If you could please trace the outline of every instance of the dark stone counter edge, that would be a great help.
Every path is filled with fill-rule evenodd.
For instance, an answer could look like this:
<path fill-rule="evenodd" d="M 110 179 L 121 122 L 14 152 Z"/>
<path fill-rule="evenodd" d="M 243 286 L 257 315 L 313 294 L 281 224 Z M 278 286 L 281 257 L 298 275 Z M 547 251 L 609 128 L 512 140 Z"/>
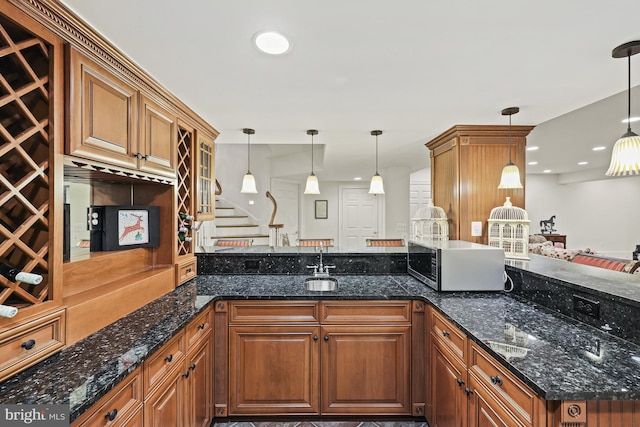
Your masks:
<path fill-rule="evenodd" d="M 147 352 L 147 356 L 142 358 L 119 375 L 110 383 L 97 392 L 93 398 L 73 409 L 70 413 L 70 421 L 72 422 L 85 412 L 153 354 L 158 349 L 172 338 L 187 325 L 190 321 L 216 301 L 223 300 L 334 300 L 351 300 L 382 299 L 378 296 L 373 295 L 369 296 L 363 295 L 350 297 L 342 295 L 336 296 L 319 291 L 317 296 L 311 297 L 307 295 L 286 296 L 262 295 L 208 295 L 211 299 L 194 311 L 193 315 L 177 326 L 171 334 L 167 334 L 167 339 L 159 343 Z M 640 392 L 617 392 L 595 393 L 591 392 L 569 393 L 548 393 L 510 364 L 504 358 L 494 351 L 485 343 L 476 337 L 427 297 L 419 295 L 413 295 L 408 292 L 405 296 L 399 295 L 389 297 L 385 299 L 396 300 L 420 300 L 426 302 L 441 313 L 466 335 L 471 340 L 476 343 L 512 374 L 527 385 L 542 398 L 546 400 L 640 400 Z"/>

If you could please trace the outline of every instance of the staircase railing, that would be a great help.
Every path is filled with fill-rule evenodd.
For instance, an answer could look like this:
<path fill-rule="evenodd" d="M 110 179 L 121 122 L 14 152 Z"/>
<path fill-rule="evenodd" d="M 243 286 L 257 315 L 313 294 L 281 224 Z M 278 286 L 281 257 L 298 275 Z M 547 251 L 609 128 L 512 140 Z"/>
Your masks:
<path fill-rule="evenodd" d="M 271 240 L 273 236 L 273 246 L 280 246 L 279 237 L 279 229 L 283 228 L 285 224 L 274 224 L 275 217 L 277 212 L 277 203 L 270 191 L 266 191 L 266 197 L 270 199 L 273 204 L 273 209 L 269 224 L 269 228 L 270 240 Z M 272 232 L 273 229 L 273 234 Z"/>

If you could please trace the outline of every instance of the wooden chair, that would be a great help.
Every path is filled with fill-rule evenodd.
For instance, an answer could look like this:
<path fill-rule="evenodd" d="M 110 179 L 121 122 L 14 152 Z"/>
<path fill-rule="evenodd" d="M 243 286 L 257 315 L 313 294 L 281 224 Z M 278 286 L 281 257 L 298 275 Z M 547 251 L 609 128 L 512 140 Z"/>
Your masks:
<path fill-rule="evenodd" d="M 366 239 L 366 246 L 371 247 L 402 247 L 406 245 L 404 239 Z"/>
<path fill-rule="evenodd" d="M 215 244 L 215 246 L 251 246 L 254 240 L 250 239 L 218 239 Z"/>
<path fill-rule="evenodd" d="M 323 247 L 330 247 L 334 246 L 334 240 L 329 238 L 322 238 L 318 239 L 298 239 L 298 246 L 305 247 L 316 247 L 320 246 L 321 243 Z"/>

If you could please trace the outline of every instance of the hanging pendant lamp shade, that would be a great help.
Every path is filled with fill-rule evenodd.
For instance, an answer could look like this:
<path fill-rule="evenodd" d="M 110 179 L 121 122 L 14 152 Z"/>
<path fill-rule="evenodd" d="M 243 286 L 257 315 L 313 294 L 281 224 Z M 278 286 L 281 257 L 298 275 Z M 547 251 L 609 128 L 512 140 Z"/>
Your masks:
<path fill-rule="evenodd" d="M 256 184 L 255 179 L 250 170 L 250 135 L 255 133 L 255 129 L 244 128 L 242 132 L 248 135 L 248 146 L 247 157 L 248 169 L 246 174 L 244 175 L 242 183 L 241 193 L 250 194 L 256 194 L 257 192 Z"/>
<path fill-rule="evenodd" d="M 376 174 L 372 177 L 370 185 L 369 194 L 385 194 L 384 190 L 383 181 L 382 177 L 378 174 L 378 136 L 382 134 L 382 130 L 371 130 L 371 135 L 376 137 Z"/>
<path fill-rule="evenodd" d="M 612 54 L 613 58 L 622 58 L 626 57 L 628 60 L 628 112 L 627 121 L 628 125 L 627 132 L 618 139 L 613 148 L 610 166 L 606 173 L 607 176 L 615 176 L 637 174 L 640 172 L 640 137 L 631 130 L 630 118 L 631 114 L 631 56 L 640 52 L 640 41 L 631 41 L 613 49 Z"/>
<path fill-rule="evenodd" d="M 519 112 L 519 107 L 510 107 L 502 110 L 501 115 L 509 115 L 509 163 L 502 169 L 501 180 L 497 189 L 522 189 L 523 187 L 521 183 L 519 168 L 512 162 L 511 154 L 512 150 L 511 120 L 511 116 Z"/>
<path fill-rule="evenodd" d="M 310 129 L 311 130 L 307 130 L 307 135 L 311 135 L 311 172 L 307 179 L 304 194 L 320 194 L 319 185 L 318 180 L 313 171 L 313 157 L 314 153 L 313 144 L 313 136 L 318 134 L 318 131 Z"/>

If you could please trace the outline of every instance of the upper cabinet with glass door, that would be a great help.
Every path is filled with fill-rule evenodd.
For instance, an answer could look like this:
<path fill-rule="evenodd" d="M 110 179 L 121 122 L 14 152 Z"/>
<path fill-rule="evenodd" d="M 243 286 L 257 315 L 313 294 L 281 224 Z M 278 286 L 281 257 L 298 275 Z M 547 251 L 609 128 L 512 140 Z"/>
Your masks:
<path fill-rule="evenodd" d="M 214 139 L 209 137 L 199 131 L 197 139 L 197 147 L 196 151 L 197 155 L 196 161 L 197 175 L 197 189 L 195 201 L 196 203 L 196 219 L 201 221 L 214 219 L 214 207 L 215 203 L 214 186 Z"/>

